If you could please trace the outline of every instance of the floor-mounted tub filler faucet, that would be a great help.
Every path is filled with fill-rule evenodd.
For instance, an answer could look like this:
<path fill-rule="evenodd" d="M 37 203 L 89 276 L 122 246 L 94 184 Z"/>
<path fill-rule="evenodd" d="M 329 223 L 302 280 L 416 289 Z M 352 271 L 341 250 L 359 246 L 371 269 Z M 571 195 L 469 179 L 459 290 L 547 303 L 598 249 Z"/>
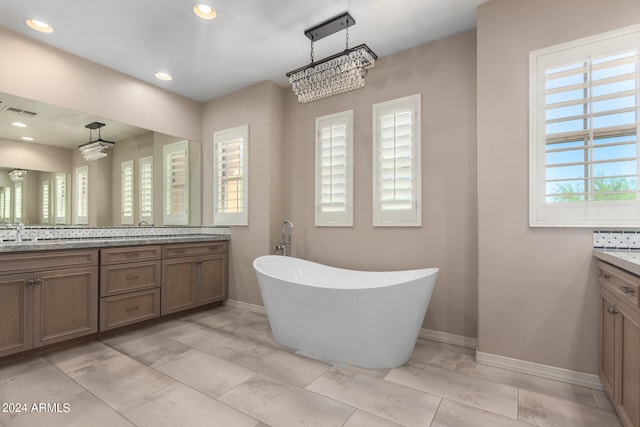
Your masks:
<path fill-rule="evenodd" d="M 281 240 L 276 247 L 276 251 L 281 251 L 283 256 L 291 256 L 291 240 L 293 227 L 293 223 L 289 220 L 285 220 L 283 223 L 282 228 Z"/>

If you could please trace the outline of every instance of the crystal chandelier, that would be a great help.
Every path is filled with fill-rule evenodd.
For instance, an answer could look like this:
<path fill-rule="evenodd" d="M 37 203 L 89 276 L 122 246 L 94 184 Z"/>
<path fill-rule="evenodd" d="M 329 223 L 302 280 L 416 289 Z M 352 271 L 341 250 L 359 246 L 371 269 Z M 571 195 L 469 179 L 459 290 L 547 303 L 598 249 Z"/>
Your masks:
<path fill-rule="evenodd" d="M 377 56 L 365 43 L 353 48 L 348 47 L 349 38 L 348 27 L 354 25 L 355 21 L 347 12 L 305 31 L 305 35 L 311 40 L 311 63 L 303 67 L 290 72 L 286 74 L 292 86 L 292 90 L 297 96 L 299 102 L 305 103 L 363 87 L 365 83 L 364 79 L 368 70 L 374 66 Z M 318 61 L 314 63 L 314 42 L 343 29 L 346 29 L 346 47 L 344 51 Z"/>
<path fill-rule="evenodd" d="M 93 122 L 86 125 L 86 128 L 90 129 L 90 141 L 78 147 L 83 157 L 87 161 L 93 161 L 107 156 L 108 150 L 114 146 L 114 142 L 107 141 L 102 139 L 100 133 L 100 128 L 106 125 L 103 123 L 97 122 Z M 92 142 L 92 132 L 94 129 L 98 129 L 98 139 Z"/>
<path fill-rule="evenodd" d="M 27 174 L 28 170 L 17 169 L 11 170 L 8 174 L 12 182 L 22 181 Z"/>

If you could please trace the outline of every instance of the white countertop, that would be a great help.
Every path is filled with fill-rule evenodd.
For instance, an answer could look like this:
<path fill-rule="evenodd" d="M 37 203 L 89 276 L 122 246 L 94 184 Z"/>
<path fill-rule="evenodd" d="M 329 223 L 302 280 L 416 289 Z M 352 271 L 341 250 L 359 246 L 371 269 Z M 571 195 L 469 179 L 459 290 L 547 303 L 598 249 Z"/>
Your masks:
<path fill-rule="evenodd" d="M 621 251 L 610 250 L 594 249 L 593 253 L 596 258 L 600 259 L 634 274 L 640 276 L 640 251 L 629 251 L 619 250 Z"/>

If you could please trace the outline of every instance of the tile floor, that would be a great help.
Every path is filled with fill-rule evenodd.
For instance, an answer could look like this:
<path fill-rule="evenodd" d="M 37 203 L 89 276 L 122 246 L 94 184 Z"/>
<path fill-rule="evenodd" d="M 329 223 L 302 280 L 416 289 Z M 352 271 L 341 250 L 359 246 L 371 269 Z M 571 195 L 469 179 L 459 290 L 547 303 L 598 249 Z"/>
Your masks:
<path fill-rule="evenodd" d="M 461 427 L 571 426 L 590 427 L 621 426 L 603 392 L 476 364 L 471 349 L 420 339 L 409 363 L 397 369 L 370 370 L 346 366 L 333 366 L 297 355 L 273 341 L 265 315 L 228 307 L 220 307 L 57 352 L 0 367 L 0 426 L 154 426 L 334 426 L 357 427 L 400 426 Z M 27 405 L 27 413 L 19 413 L 5 404 Z M 41 411 L 32 411 L 34 404 L 47 403 Z"/>

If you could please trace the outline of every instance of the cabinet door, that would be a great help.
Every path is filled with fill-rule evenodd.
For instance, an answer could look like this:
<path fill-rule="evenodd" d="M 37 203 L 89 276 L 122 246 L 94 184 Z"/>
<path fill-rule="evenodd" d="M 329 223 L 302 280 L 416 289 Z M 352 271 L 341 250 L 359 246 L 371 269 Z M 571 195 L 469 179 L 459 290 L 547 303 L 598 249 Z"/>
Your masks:
<path fill-rule="evenodd" d="M 33 290 L 31 285 L 33 276 L 32 274 L 20 274 L 16 275 L 8 275 L 0 276 L 0 356 L 3 356 L 27 350 L 33 347 L 33 325 L 32 321 L 33 317 L 32 309 L 33 299 Z"/>
<path fill-rule="evenodd" d="M 636 311 L 632 311 L 624 306 L 620 306 L 618 315 L 620 323 L 620 333 L 621 339 L 618 348 L 620 352 L 620 369 L 619 376 L 616 378 L 619 382 L 618 390 L 620 395 L 616 400 L 617 409 L 624 425 L 632 426 L 636 427 L 640 426 L 640 316 Z"/>
<path fill-rule="evenodd" d="M 614 304 L 606 294 L 601 293 L 600 302 L 600 331 L 601 335 L 600 358 L 599 376 L 607 393 L 611 396 L 615 396 L 616 354 L 617 339 L 616 338 L 616 324 L 619 317 L 615 315 Z"/>
<path fill-rule="evenodd" d="M 161 314 L 163 315 L 197 306 L 197 286 L 196 259 L 192 257 L 179 258 L 163 260 L 162 265 L 162 283 Z"/>
<path fill-rule="evenodd" d="M 35 283 L 34 288 L 34 347 L 41 346 L 97 332 L 98 328 L 98 267 L 84 267 L 82 268 L 68 269 L 38 272 L 34 274 Z"/>
<path fill-rule="evenodd" d="M 202 258 L 198 264 L 199 268 L 199 297 L 198 304 L 200 305 L 222 300 L 226 297 L 227 292 L 227 257 L 224 253 L 220 255 Z"/>

